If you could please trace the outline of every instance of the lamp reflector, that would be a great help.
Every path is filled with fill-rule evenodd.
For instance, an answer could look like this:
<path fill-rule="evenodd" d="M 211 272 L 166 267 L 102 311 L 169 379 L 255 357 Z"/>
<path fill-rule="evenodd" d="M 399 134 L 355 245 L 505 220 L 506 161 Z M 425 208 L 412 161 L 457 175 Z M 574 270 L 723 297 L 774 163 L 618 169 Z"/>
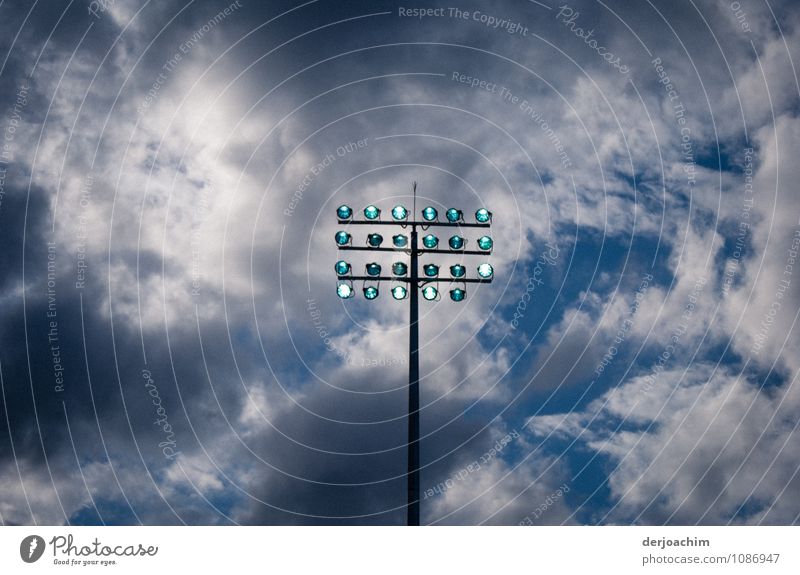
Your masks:
<path fill-rule="evenodd" d="M 457 302 L 464 301 L 466 294 L 466 290 L 459 288 L 454 289 L 450 290 L 450 296 L 453 301 Z"/>
<path fill-rule="evenodd" d="M 341 260 L 336 262 L 335 269 L 336 273 L 340 276 L 348 274 L 350 271 L 351 267 L 349 263 Z"/>
<path fill-rule="evenodd" d="M 401 205 L 396 205 L 392 210 L 392 217 L 396 220 L 403 220 L 407 219 L 408 213 L 407 209 Z"/>
<path fill-rule="evenodd" d="M 423 243 L 424 247 L 432 249 L 437 247 L 439 241 L 437 237 L 431 234 L 429 234 L 423 237 Z"/>
<path fill-rule="evenodd" d="M 343 299 L 347 299 L 353 297 L 353 289 L 350 285 L 345 283 L 337 284 L 337 295 Z"/>
<path fill-rule="evenodd" d="M 407 289 L 402 286 L 396 286 L 392 288 L 391 292 L 394 299 L 399 300 L 405 299 L 407 296 Z"/>
<path fill-rule="evenodd" d="M 452 277 L 456 278 L 460 278 L 464 277 L 467 269 L 463 265 L 458 264 L 450 266 L 450 272 Z"/>
<path fill-rule="evenodd" d="M 465 240 L 464 238 L 458 235 L 453 235 L 449 240 L 449 244 L 450 248 L 454 250 L 458 250 L 463 249 Z"/>
<path fill-rule="evenodd" d="M 484 208 L 479 208 L 475 213 L 475 218 L 478 223 L 486 223 L 490 221 L 492 217 L 492 213 Z"/>
<path fill-rule="evenodd" d="M 452 223 L 459 222 L 463 217 L 462 211 L 454 208 L 449 208 L 446 213 L 447 220 Z"/>
<path fill-rule="evenodd" d="M 351 235 L 344 231 L 338 231 L 335 236 L 336 243 L 340 246 L 344 246 L 349 244 L 351 240 Z"/>
<path fill-rule="evenodd" d="M 342 205 L 337 208 L 337 215 L 338 219 L 343 220 L 348 220 L 352 218 L 352 210 L 348 205 Z"/>
<path fill-rule="evenodd" d="M 438 213 L 436 209 L 431 206 L 428 206 L 422 210 L 422 215 L 424 220 L 429 221 L 434 221 L 438 218 Z"/>
<path fill-rule="evenodd" d="M 478 239 L 478 245 L 481 250 L 487 251 L 492 249 L 493 245 L 493 241 L 491 237 L 487 236 L 483 236 Z"/>
<path fill-rule="evenodd" d="M 439 270 L 439 266 L 435 264 L 425 264 L 423 268 L 425 276 L 430 277 L 434 277 L 438 276 Z"/>

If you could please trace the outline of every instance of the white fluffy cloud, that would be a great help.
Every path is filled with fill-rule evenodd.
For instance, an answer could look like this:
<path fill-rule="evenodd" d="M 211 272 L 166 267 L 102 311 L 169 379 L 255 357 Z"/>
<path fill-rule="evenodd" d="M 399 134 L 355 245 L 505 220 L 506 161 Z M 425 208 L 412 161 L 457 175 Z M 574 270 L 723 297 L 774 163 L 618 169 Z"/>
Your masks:
<path fill-rule="evenodd" d="M 561 416 L 534 417 L 529 425 L 537 437 L 551 434 L 580 438 L 592 451 L 608 458 L 612 468 L 607 480 L 613 503 L 602 520 L 618 522 L 694 524 L 754 523 L 783 524 L 793 522 L 800 511 L 798 504 L 797 458 L 796 437 L 798 421 L 796 416 L 797 394 L 794 387 L 786 390 L 760 387 L 759 383 L 720 366 L 696 363 L 687 368 L 664 371 L 654 383 L 643 376 L 635 377 L 592 402 L 585 410 Z"/>

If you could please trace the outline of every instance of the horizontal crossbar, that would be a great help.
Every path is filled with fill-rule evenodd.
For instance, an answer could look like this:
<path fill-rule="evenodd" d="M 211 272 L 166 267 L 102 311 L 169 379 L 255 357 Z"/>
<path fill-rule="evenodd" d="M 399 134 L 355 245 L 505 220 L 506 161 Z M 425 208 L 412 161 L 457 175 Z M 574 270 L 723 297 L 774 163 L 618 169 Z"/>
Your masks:
<path fill-rule="evenodd" d="M 482 255 L 487 256 L 492 254 L 491 250 L 487 251 L 469 250 L 463 249 L 459 250 L 441 249 L 432 249 L 422 248 L 417 250 L 418 254 L 432 253 L 439 254 L 462 255 Z M 360 246 L 338 246 L 338 250 L 349 251 L 363 251 L 386 252 L 397 252 L 406 253 L 410 252 L 410 247 L 400 248 L 395 248 Z"/>
<path fill-rule="evenodd" d="M 493 278 L 484 279 L 480 278 L 456 278 L 419 276 L 416 280 L 417 283 L 448 282 L 451 283 L 491 283 Z M 338 276 L 337 280 L 368 281 L 395 281 L 407 283 L 414 283 L 413 278 L 406 277 L 386 276 Z"/>
<path fill-rule="evenodd" d="M 431 221 L 433 222 L 421 221 L 394 221 L 372 220 L 338 220 L 338 223 L 344 225 L 352 224 L 357 225 L 394 225 L 407 227 L 414 225 L 427 228 L 431 226 L 448 227 L 486 228 L 491 228 L 491 222 L 484 223 L 448 222 Z"/>

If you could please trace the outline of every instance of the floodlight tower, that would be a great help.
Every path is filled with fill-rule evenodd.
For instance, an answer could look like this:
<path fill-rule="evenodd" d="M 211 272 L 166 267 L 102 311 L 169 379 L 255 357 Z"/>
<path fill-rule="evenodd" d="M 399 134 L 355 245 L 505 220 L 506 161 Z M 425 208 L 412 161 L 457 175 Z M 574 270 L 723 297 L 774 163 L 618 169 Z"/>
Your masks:
<path fill-rule="evenodd" d="M 460 302 L 466 298 L 466 283 L 492 283 L 494 268 L 486 261 L 476 267 L 477 277 L 467 277 L 467 268 L 461 263 L 450 266 L 450 278 L 439 277 L 440 266 L 432 263 L 423 266 L 423 275 L 419 275 L 418 259 L 421 254 L 447 254 L 489 256 L 493 248 L 493 239 L 488 235 L 483 235 L 476 241 L 478 250 L 466 249 L 467 239 L 457 233 L 448 239 L 448 249 L 439 249 L 439 237 L 429 233 L 422 238 L 422 248 L 418 243 L 418 227 L 425 231 L 432 227 L 474 228 L 491 228 L 492 214 L 486 208 L 476 210 L 474 222 L 465 222 L 461 210 L 454 208 L 447 209 L 444 222 L 439 220 L 438 211 L 430 205 L 421 211 L 422 220 L 416 220 L 416 181 L 413 185 L 413 208 L 410 221 L 408 210 L 400 204 L 391 209 L 391 220 L 381 220 L 381 209 L 371 204 L 363 209 L 364 219 L 355 219 L 351 206 L 342 205 L 337 208 L 337 221 L 344 225 L 399 226 L 404 230 L 410 229 L 410 237 L 400 233 L 392 236 L 392 247 L 382 247 L 383 236 L 378 233 L 368 233 L 365 246 L 353 246 L 353 236 L 343 229 L 336 233 L 335 238 L 338 249 L 344 251 L 392 252 L 409 256 L 409 265 L 402 261 L 392 262 L 391 275 L 382 275 L 382 266 L 375 261 L 365 265 L 365 275 L 354 275 L 351 264 L 341 259 L 334 265 L 337 276 L 337 295 L 343 299 L 353 298 L 355 291 L 352 282 L 363 281 L 363 294 L 368 301 L 378 298 L 380 281 L 397 282 L 390 290 L 394 300 L 409 299 L 409 363 L 407 509 L 407 525 L 419 525 L 420 518 L 419 417 L 419 333 L 418 298 L 420 291 L 424 300 L 433 301 L 440 299 L 438 283 L 457 284 L 450 292 L 451 301 Z"/>

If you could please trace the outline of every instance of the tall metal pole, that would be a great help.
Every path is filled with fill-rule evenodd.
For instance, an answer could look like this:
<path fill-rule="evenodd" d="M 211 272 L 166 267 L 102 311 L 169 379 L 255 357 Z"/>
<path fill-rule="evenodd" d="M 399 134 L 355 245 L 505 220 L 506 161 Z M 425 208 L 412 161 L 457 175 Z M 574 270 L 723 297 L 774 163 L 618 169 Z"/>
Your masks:
<path fill-rule="evenodd" d="M 418 252 L 416 223 L 412 223 L 411 234 L 410 281 L 410 322 L 409 355 L 408 450 L 407 496 L 407 526 L 418 526 L 420 522 L 419 502 L 420 497 L 419 454 L 419 335 L 418 310 Z M 416 215 L 416 181 L 413 186 L 414 190 L 414 212 Z"/>
<path fill-rule="evenodd" d="M 347 225 L 394 226 L 411 227 L 410 249 L 402 242 L 398 242 L 392 247 L 380 247 L 383 238 L 378 234 L 377 244 L 368 237 L 368 246 L 352 246 L 352 238 L 348 232 L 337 231 L 336 240 L 339 251 L 360 251 L 410 253 L 410 275 L 392 270 L 392 275 L 381 275 L 379 267 L 376 275 L 368 267 L 367 275 L 353 274 L 349 263 L 343 261 L 337 262 L 337 294 L 344 299 L 353 297 L 353 281 L 375 282 L 386 281 L 407 283 L 410 290 L 409 351 L 408 432 L 407 455 L 407 526 L 420 526 L 420 410 L 419 387 L 419 326 L 418 303 L 420 286 L 441 281 L 463 284 L 476 284 L 491 283 L 493 274 L 491 266 L 482 272 L 479 267 L 477 278 L 466 277 L 465 267 L 459 264 L 461 271 L 457 274 L 451 266 L 452 279 L 440 279 L 437 273 L 430 277 L 419 277 L 418 259 L 420 254 L 459 254 L 465 256 L 478 255 L 487 256 L 492 252 L 491 237 L 484 245 L 479 243 L 480 250 L 465 249 L 464 240 L 460 239 L 460 249 L 450 243 L 450 250 L 437 248 L 438 240 L 430 246 L 418 247 L 418 226 L 422 227 L 423 232 L 431 226 L 466 228 L 490 228 L 492 214 L 483 208 L 476 213 L 476 222 L 464 222 L 461 210 L 448 210 L 447 221 L 439 221 L 435 208 L 430 215 L 426 209 L 422 220 L 416 220 L 416 182 L 413 182 L 413 208 L 410 222 L 407 213 L 401 205 L 403 218 L 393 216 L 391 221 L 379 219 L 380 210 L 371 205 L 369 216 L 365 210 L 365 220 L 354 219 L 352 209 L 344 204 L 337 209 L 338 223 Z M 463 301 L 465 294 L 464 289 L 451 290 L 452 301 Z M 376 286 L 364 287 L 366 297 L 368 288 L 372 291 L 368 299 L 374 299 L 378 294 Z M 403 291 L 393 292 L 396 299 L 406 299 Z M 438 291 L 432 291 L 429 295 L 433 299 L 438 299 Z M 339 237 L 344 233 L 344 241 Z M 449 212 L 456 212 L 455 217 Z"/>

